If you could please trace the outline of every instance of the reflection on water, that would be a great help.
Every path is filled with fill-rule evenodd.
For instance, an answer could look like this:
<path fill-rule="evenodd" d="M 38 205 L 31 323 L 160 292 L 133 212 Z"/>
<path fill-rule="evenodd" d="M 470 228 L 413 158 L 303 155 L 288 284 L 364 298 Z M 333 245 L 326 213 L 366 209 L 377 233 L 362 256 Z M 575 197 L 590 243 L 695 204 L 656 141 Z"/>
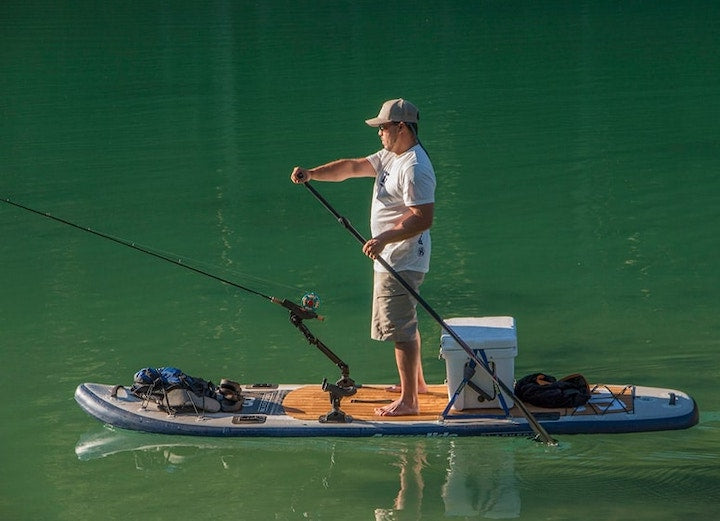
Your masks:
<path fill-rule="evenodd" d="M 711 417 L 704 416 L 698 429 L 631 435 L 566 436 L 557 447 L 549 447 L 521 438 L 382 438 L 378 439 L 290 438 L 212 438 L 154 435 L 99 426 L 81 436 L 74 449 L 85 475 L 102 476 L 111 490 L 138 472 L 154 478 L 162 474 L 169 485 L 185 483 L 198 473 L 214 474 L 217 481 L 231 482 L 243 495 L 223 497 L 224 511 L 265 518 L 270 508 L 276 519 L 294 519 L 300 514 L 307 519 L 373 519 L 382 521 L 453 518 L 484 519 L 515 519 L 542 511 L 565 512 L 557 519 L 602 518 L 626 519 L 627 509 L 637 510 L 634 520 L 674 519 L 680 504 L 699 514 L 720 513 L 720 492 L 715 487 L 720 471 L 720 457 L 707 442 L 707 434 L 717 440 L 717 413 Z M 592 490 L 593 502 L 578 502 L 576 490 Z M 214 497 L 213 484 L 198 484 L 197 490 Z M 638 442 L 657 449 L 637 451 Z M 185 508 L 197 508 L 190 503 Z"/>
<path fill-rule="evenodd" d="M 376 508 L 374 512 L 376 521 L 387 521 L 395 519 L 395 513 L 400 511 L 409 518 L 413 516 L 419 519 L 422 509 L 422 502 L 425 485 L 422 472 L 424 467 L 428 465 L 425 451 L 423 445 L 417 444 L 413 447 L 409 446 L 407 451 L 401 452 L 397 457 L 396 465 L 399 470 L 399 486 L 397 495 L 394 500 L 392 508 Z"/>
<path fill-rule="evenodd" d="M 479 469 L 473 451 L 463 444 L 453 444 L 451 449 L 447 480 L 442 493 L 447 515 L 471 517 L 478 514 L 491 519 L 509 519 L 519 517 L 521 508 L 520 493 L 516 482 L 514 456 L 512 452 L 490 453 L 483 459 L 481 469 Z"/>
<path fill-rule="evenodd" d="M 447 446 L 447 467 L 445 480 L 440 491 L 429 490 L 428 495 L 433 498 L 439 494 L 442 498 L 446 517 L 480 517 L 492 519 L 510 519 L 519 517 L 521 508 L 520 494 L 516 484 L 513 453 L 492 454 L 479 465 L 474 457 L 478 455 L 467 445 L 450 441 Z M 389 521 L 400 517 L 408 519 L 420 519 L 422 515 L 422 506 L 425 489 L 423 471 L 428 465 L 427 450 L 424 443 L 419 442 L 398 456 L 397 463 L 399 470 L 399 488 L 392 509 L 378 508 L 374 512 L 376 521 Z"/>
<path fill-rule="evenodd" d="M 348 448 L 365 452 L 368 458 L 390 459 L 389 468 L 396 477 L 394 497 L 385 504 L 376 504 L 372 510 L 375 520 L 420 519 L 435 507 L 436 498 L 441 497 L 446 517 L 479 517 L 491 519 L 510 519 L 520 517 L 521 499 L 515 473 L 513 450 L 484 451 L 482 462 L 478 465 L 477 446 L 448 439 L 434 443 L 423 438 L 416 441 L 376 445 L 371 441 L 350 447 L 337 440 L 325 439 L 304 439 L 300 442 L 289 438 L 251 439 L 202 438 L 154 435 L 130 432 L 106 426 L 85 433 L 76 444 L 75 451 L 79 460 L 88 461 L 122 455 L 131 456 L 130 463 L 136 471 L 173 473 L 192 469 L 197 459 L 200 466 L 208 457 L 215 460 L 216 468 L 230 472 L 241 467 L 246 471 L 254 466 L 248 455 L 255 454 L 254 465 L 265 454 L 270 462 L 273 452 L 283 459 L 288 451 L 295 451 L 300 446 L 315 457 L 321 471 L 322 487 L 327 490 L 337 488 L 347 470 L 339 463 Z M 388 471 L 378 476 L 379 484 L 388 482 Z M 365 486 L 375 485 L 366 481 Z M 283 474 L 281 467 L 277 474 Z"/>

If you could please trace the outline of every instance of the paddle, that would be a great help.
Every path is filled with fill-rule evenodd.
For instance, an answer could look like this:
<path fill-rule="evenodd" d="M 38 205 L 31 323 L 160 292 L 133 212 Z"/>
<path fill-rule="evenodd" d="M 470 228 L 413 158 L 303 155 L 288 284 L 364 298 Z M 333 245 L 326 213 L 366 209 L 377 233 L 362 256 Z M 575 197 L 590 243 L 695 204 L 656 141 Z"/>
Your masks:
<path fill-rule="evenodd" d="M 378 256 L 376 260 L 405 288 L 438 323 L 467 353 L 469 357 L 475 361 L 504 393 L 512 398 L 536 434 L 536 439 L 550 445 L 558 443 L 552 438 L 521 401 L 516 397 L 511 389 L 495 376 L 488 366 L 442 318 L 382 257 Z M 338 213 L 333 207 L 309 182 L 304 182 L 305 186 L 318 200 L 338 221 L 347 230 L 363 245 L 368 241 L 358 232 L 346 218 Z"/>

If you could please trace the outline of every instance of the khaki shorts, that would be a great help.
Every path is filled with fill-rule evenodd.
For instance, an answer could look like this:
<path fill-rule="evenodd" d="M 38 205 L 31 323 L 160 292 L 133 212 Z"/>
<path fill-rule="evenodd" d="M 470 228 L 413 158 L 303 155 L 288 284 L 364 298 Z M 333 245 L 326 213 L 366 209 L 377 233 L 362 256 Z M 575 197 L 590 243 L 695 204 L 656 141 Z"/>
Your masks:
<path fill-rule="evenodd" d="M 374 272 L 374 280 L 373 303 L 371 327 L 371 338 L 375 340 L 401 342 L 406 342 L 414 340 L 417 332 L 417 314 L 416 309 L 417 301 L 390 273 L 380 272 Z M 403 271 L 398 273 L 417 293 L 425 277 L 425 273 L 413 271 Z"/>

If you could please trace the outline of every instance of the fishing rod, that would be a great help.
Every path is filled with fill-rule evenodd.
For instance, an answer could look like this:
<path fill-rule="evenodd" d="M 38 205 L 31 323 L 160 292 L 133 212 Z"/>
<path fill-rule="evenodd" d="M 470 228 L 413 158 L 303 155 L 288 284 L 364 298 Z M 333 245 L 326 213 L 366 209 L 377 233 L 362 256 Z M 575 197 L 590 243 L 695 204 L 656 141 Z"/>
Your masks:
<path fill-rule="evenodd" d="M 67 220 L 29 207 L 6 198 L 0 200 L 8 204 L 35 214 L 111 241 L 173 264 L 268 300 L 289 310 L 290 321 L 304 336 L 307 342 L 318 349 L 340 369 L 341 375 L 335 384 L 330 383 L 324 378 L 321 389 L 329 394 L 332 410 L 326 414 L 319 417 L 319 421 L 325 423 L 342 423 L 351 422 L 352 418 L 344 413 L 340 408 L 341 399 L 356 394 L 358 386 L 350 376 L 350 369 L 348 365 L 308 329 L 302 320 L 311 319 L 323 320 L 323 317 L 314 311 L 319 305 L 319 299 L 315 293 L 307 293 L 302 297 L 301 306 L 285 299 L 273 297 L 191 265 L 185 263 L 180 259 L 140 246 L 134 242 L 116 237 L 87 227 L 82 226 Z"/>
<path fill-rule="evenodd" d="M 317 301 L 308 295 L 308 301 L 312 300 L 312 305 L 300 307 L 296 304 L 285 299 L 270 296 L 199 268 L 186 264 L 182 260 L 166 254 L 159 253 L 148 248 L 141 246 L 134 242 L 119 238 L 75 223 L 5 198 L 0 200 L 8 204 L 46 218 L 114 242 L 186 269 L 210 278 L 268 300 L 274 304 L 278 304 L 298 315 L 301 319 L 316 318 L 321 319 L 323 318 L 312 310 Z"/>
<path fill-rule="evenodd" d="M 8 204 L 43 217 L 100 237 L 149 255 L 218 281 L 222 283 L 261 297 L 285 308 L 302 320 L 307 319 L 324 319 L 313 310 L 319 302 L 316 295 L 308 294 L 303 297 L 303 307 L 290 301 L 267 295 L 255 290 L 191 265 L 185 263 L 180 259 L 160 253 L 139 245 L 134 242 L 113 236 L 72 222 L 45 212 L 40 211 L 11 200 L 6 198 L 0 200 Z"/>
<path fill-rule="evenodd" d="M 558 444 L 547 432 L 527 408 L 523 402 L 517 398 L 512 390 L 494 374 L 486 362 L 479 357 L 467 344 L 418 293 L 410 284 L 379 255 L 376 260 L 406 289 L 437 322 L 467 353 L 474 362 L 481 367 L 500 389 L 512 398 L 527 420 L 539 440 L 550 445 Z M 368 242 L 347 219 L 336 211 L 334 207 L 307 181 L 304 185 L 335 218 L 347 230 L 363 245 Z"/>

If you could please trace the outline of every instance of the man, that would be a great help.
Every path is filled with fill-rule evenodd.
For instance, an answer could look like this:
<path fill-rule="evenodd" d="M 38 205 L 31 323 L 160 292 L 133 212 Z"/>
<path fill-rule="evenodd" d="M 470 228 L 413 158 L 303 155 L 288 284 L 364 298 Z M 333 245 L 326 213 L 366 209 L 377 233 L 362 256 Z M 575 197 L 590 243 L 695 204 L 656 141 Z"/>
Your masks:
<path fill-rule="evenodd" d="M 431 248 L 429 230 L 433 222 L 434 206 L 435 175 L 430 159 L 418 139 L 419 110 L 411 103 L 403 99 L 392 99 L 383 104 L 377 117 L 365 121 L 368 125 L 376 128 L 384 148 L 366 158 L 342 159 L 310 169 L 295 167 L 290 178 L 295 183 L 304 183 L 312 180 L 337 182 L 359 177 L 375 177 L 371 216 L 371 238 L 363 246 L 363 252 L 373 260 L 380 256 L 407 282 L 417 291 L 429 269 L 430 252 Z M 387 389 L 400 392 L 400 397 L 389 405 L 375 409 L 376 414 L 386 416 L 419 414 L 418 394 L 427 392 L 421 361 L 421 340 L 417 325 L 416 301 L 408 291 L 375 259 L 371 337 L 376 340 L 394 342 L 396 362 L 400 379 L 400 388 Z"/>

